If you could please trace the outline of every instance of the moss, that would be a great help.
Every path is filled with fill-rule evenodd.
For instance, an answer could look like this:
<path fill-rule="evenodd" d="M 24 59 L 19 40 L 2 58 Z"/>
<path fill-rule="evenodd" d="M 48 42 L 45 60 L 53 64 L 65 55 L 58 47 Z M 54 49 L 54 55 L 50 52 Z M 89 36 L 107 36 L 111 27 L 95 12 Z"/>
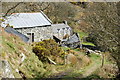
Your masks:
<path fill-rule="evenodd" d="M 2 58 L 5 58 L 7 55 L 4 51 L 0 54 L 1 59 Z"/>

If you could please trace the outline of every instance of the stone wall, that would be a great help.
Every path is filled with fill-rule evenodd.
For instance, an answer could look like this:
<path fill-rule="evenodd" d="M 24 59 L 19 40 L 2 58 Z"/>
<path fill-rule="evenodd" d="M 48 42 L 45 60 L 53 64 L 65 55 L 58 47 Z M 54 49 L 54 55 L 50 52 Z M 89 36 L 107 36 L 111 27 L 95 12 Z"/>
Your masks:
<path fill-rule="evenodd" d="M 64 35 L 65 37 L 66 34 L 70 35 L 71 34 L 71 30 L 70 26 L 69 29 L 65 27 L 60 27 L 58 28 L 50 26 L 46 26 L 48 27 L 36 27 L 26 28 L 22 28 L 16 29 L 17 31 L 25 35 L 30 38 L 30 43 L 31 41 L 31 37 L 33 36 L 27 34 L 29 33 L 31 33 L 29 34 L 34 33 L 34 42 L 38 42 L 46 39 L 50 39 L 51 38 L 52 40 L 53 36 L 53 35 L 59 38 L 60 39 L 62 39 Z"/>
<path fill-rule="evenodd" d="M 52 31 L 54 36 L 58 37 L 59 39 L 63 39 L 63 38 L 66 34 L 71 35 L 72 31 L 73 30 L 69 27 L 70 28 L 66 27 L 68 28 L 64 27 L 66 28 L 56 28 L 53 30 Z"/>
<path fill-rule="evenodd" d="M 49 27 L 34 27 L 32 28 L 26 28 L 16 29 L 17 31 L 25 35 L 31 39 L 31 35 L 28 35 L 28 33 L 34 33 L 34 41 L 37 42 L 42 40 L 51 38 L 52 37 L 51 28 Z M 31 40 L 30 39 L 30 41 L 31 41 Z"/>

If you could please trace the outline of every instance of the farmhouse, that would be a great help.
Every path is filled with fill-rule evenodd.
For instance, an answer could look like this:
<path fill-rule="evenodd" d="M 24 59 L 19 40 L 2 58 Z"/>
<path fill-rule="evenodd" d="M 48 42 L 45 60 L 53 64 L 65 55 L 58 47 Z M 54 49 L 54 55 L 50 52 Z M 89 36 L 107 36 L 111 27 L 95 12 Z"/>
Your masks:
<path fill-rule="evenodd" d="M 29 38 L 29 42 L 36 42 L 41 41 L 47 39 L 51 39 L 49 38 L 53 39 L 53 35 L 54 36 L 60 39 L 61 41 L 65 35 L 71 35 L 72 33 L 72 28 L 71 30 L 70 25 L 69 27 L 65 21 L 65 23 L 57 24 L 53 24 L 51 20 L 41 11 L 42 12 L 32 13 L 15 13 L 7 17 L 7 18 L 1 25 L 2 27 L 6 27 L 9 23 L 9 26 L 11 26 L 17 31 L 23 34 Z"/>

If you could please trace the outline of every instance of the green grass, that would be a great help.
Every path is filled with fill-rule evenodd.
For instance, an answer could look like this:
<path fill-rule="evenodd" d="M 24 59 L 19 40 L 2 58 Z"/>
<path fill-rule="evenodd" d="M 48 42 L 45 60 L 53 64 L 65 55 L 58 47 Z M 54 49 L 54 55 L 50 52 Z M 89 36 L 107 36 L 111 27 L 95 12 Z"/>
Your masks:
<path fill-rule="evenodd" d="M 80 49 L 78 48 L 76 49 L 71 49 L 75 51 L 80 51 Z"/>
<path fill-rule="evenodd" d="M 71 49 L 67 47 L 61 47 L 64 51 L 65 49 L 65 51 Z"/>
<path fill-rule="evenodd" d="M 15 77 L 19 77 L 21 76 L 17 73 L 16 73 L 15 69 L 18 69 L 24 73 L 26 77 L 32 78 L 39 77 L 39 78 L 48 77 L 48 76 L 53 74 L 54 72 L 54 68 L 59 72 L 64 71 L 64 72 L 71 68 L 71 67 L 72 66 L 60 65 L 55 65 L 51 66 L 51 64 L 48 64 L 48 66 L 45 62 L 44 65 L 33 52 L 32 54 L 32 49 L 30 45 L 26 44 L 21 41 L 19 41 L 16 43 L 13 42 L 15 41 L 11 41 L 12 39 L 10 41 L 8 40 L 4 37 L 3 36 L 3 40 L 2 42 L 4 46 L 3 47 L 3 52 L 4 50 L 3 56 L 8 55 L 9 57 L 7 59 L 10 63 L 12 65 L 13 73 L 15 76 Z M 65 77 L 65 78 L 70 77 L 78 77 L 82 76 L 82 73 L 83 75 L 85 71 L 89 70 L 92 66 L 96 65 L 100 65 L 101 63 L 101 59 L 99 55 L 93 54 L 89 54 L 91 55 L 90 59 L 92 60 L 92 64 L 91 62 L 90 65 L 83 67 L 85 68 L 79 69 L 80 70 L 74 68 L 73 66 L 72 69 L 75 69 L 75 71 L 71 72 L 66 76 Z M 66 50 L 71 49 L 69 50 L 73 50 L 80 53 L 80 55 L 85 55 L 85 52 L 81 51 L 79 50 L 81 49 L 73 49 L 66 47 L 61 47 L 62 49 L 66 51 Z M 26 59 L 23 62 L 21 66 L 19 63 L 20 59 L 21 59 L 19 55 L 22 53 L 24 53 L 26 55 Z M 84 38 L 82 37 L 87 36 L 87 33 L 81 32 L 79 32 L 80 36 L 80 38 Z M 18 45 L 26 49 L 27 50 L 26 53 L 23 51 L 18 49 Z M 87 42 L 83 42 L 83 44 L 87 45 L 91 45 L 94 46 L 94 44 Z M 98 77 L 96 76 L 90 76 L 90 78 L 93 77 Z M 44 67 L 47 66 L 47 68 Z M 107 61 L 106 63 L 108 63 Z"/>
<path fill-rule="evenodd" d="M 26 77 L 30 78 L 41 77 L 47 76 L 46 71 L 43 67 L 43 64 L 38 58 L 32 51 L 32 47 L 29 45 L 20 40 L 19 38 L 15 37 L 17 39 L 16 43 L 14 40 L 14 37 L 6 34 L 6 36 L 5 34 L 2 38 L 2 47 L 3 47 L 1 56 L 0 57 L 0 58 L 5 59 L 8 61 L 11 66 L 13 75 L 16 77 L 14 78 L 21 78 L 20 74 L 15 71 L 17 69 L 23 73 L 24 73 Z M 22 52 L 26 57 L 26 59 L 22 62 L 21 63 L 21 58 L 20 56 Z M 20 45 L 22 49 L 17 48 L 19 47 Z M 6 58 L 7 56 L 7 60 Z"/>
<path fill-rule="evenodd" d="M 14 45 L 13 43 L 9 42 L 5 43 L 13 50 L 15 50 Z"/>
<path fill-rule="evenodd" d="M 86 38 L 88 35 L 89 34 L 84 32 L 78 31 L 77 31 L 81 40 L 83 40 L 85 36 Z M 82 42 L 82 44 L 87 45 L 96 46 L 92 43 L 88 42 Z"/>
<path fill-rule="evenodd" d="M 82 39 L 84 37 L 88 36 L 88 34 L 84 32 L 80 32 L 80 30 L 78 33 L 80 38 Z"/>
<path fill-rule="evenodd" d="M 96 53 L 92 53 L 91 52 L 90 57 L 92 60 L 96 60 L 100 59 L 100 55 L 94 54 Z"/>
<path fill-rule="evenodd" d="M 92 43 L 88 42 L 84 42 L 82 44 L 87 45 L 96 46 Z"/>
<path fill-rule="evenodd" d="M 85 71 L 87 71 L 92 67 L 96 65 L 99 66 L 101 65 L 101 59 L 100 55 L 94 54 L 94 53 L 89 55 L 91 56 L 89 58 L 91 59 L 91 63 L 89 65 L 82 67 L 80 68 L 82 69 L 78 69 L 72 68 L 75 70 L 69 74 L 65 76 L 63 76 L 63 78 L 67 78 L 70 77 L 68 78 L 78 77 L 82 78 L 83 76 L 81 75 L 87 72 Z M 80 53 L 80 55 L 85 55 L 85 53 L 84 52 L 80 52 L 80 50 L 78 49 L 71 49 L 73 50 Z M 91 76 L 89 77 L 85 77 L 87 78 L 91 78 Z M 93 75 L 92 77 L 94 77 Z M 96 76 L 95 75 L 95 77 L 96 77 Z"/>

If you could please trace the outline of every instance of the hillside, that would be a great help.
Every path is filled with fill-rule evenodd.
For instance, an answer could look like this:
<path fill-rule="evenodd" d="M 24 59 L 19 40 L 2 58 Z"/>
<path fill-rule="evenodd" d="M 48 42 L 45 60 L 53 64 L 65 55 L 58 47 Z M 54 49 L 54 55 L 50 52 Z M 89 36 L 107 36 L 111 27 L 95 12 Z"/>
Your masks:
<path fill-rule="evenodd" d="M 105 59 L 103 68 L 101 68 L 101 61 L 102 57 L 100 55 L 96 54 L 91 54 L 90 57 L 86 55 L 84 49 L 83 50 L 79 49 L 72 49 L 63 47 L 63 49 L 67 54 L 67 62 L 70 62 L 70 64 L 58 64 L 56 65 L 48 63 L 42 62 L 39 59 L 32 51 L 32 46 L 29 44 L 25 43 L 18 37 L 14 35 L 6 33 L 3 28 L 0 28 L 1 31 L 2 29 L 2 45 L 0 45 L 2 49 L 0 56 L 0 63 L 4 66 L 0 66 L 1 68 L 1 69 L 0 73 L 1 77 L 21 78 L 25 79 L 26 78 L 85 78 L 90 79 L 91 77 L 96 78 L 103 78 L 101 77 L 107 78 L 114 77 L 114 75 L 116 72 L 117 68 L 115 68 L 115 65 L 110 61 L 108 60 L 111 58 L 107 58 L 108 56 L 108 54 L 105 55 L 107 55 Z M 9 69 L 9 71 L 5 71 L 8 69 Z M 109 68 L 107 67 L 108 65 L 109 67 Z M 62 61 L 64 61 L 63 59 Z M 104 75 L 103 73 L 104 71 Z"/>
<path fill-rule="evenodd" d="M 4 2 L 3 1 L 2 6 L 3 17 L 10 16 L 12 12 L 13 13 L 30 13 L 42 11 L 52 20 L 53 24 L 57 24 L 66 23 L 72 28 L 73 33 L 77 33 L 80 38 L 80 44 L 81 42 L 80 48 L 74 48 L 76 49 L 66 47 L 66 46 L 62 47 L 52 39 L 48 39 L 46 40 L 42 39 L 40 42 L 26 43 L 22 41 L 19 37 L 12 34 L 10 34 L 4 31 L 4 30 L 5 29 L 0 27 L 0 61 L 0 79 L 8 77 L 9 78 L 34 78 L 32 79 L 39 78 L 82 78 L 87 80 L 91 80 L 93 78 L 120 78 L 120 55 L 119 57 L 120 49 L 120 28 L 119 23 L 120 17 L 119 13 L 120 9 L 119 8 L 119 4 L 120 2 L 100 2 L 102 3 L 92 2 L 89 3 L 85 2 L 65 2 L 67 3 L 61 2 L 58 3 L 54 2 L 42 2 L 38 3 L 34 2 Z M 42 31 L 35 30 L 37 33 L 41 32 L 37 37 L 40 38 L 41 34 L 45 34 L 46 34 L 47 30 L 49 33 L 49 30 L 46 26 L 46 30 L 38 29 Z M 59 34 L 59 29 L 55 30 L 53 28 L 53 31 L 58 31 Z M 25 32 L 29 32 L 26 29 L 25 27 Z M 3 23 L 4 19 L 0 19 Z M 63 31 L 64 29 L 65 28 L 60 27 Z M 62 36 L 66 38 L 68 37 L 66 36 Z M 15 27 L 11 26 L 12 27 L 13 27 L 11 30 Z M 28 24 L 30 24 L 31 25 L 29 21 Z M 27 19 L 29 18 L 24 17 Z M 63 32 L 60 33 L 64 33 L 64 31 Z M 21 33 L 18 34 L 21 35 Z M 42 32 L 43 31 L 46 33 Z M 42 36 L 45 37 L 44 35 Z M 81 47 L 82 44 L 82 49 Z"/>
<path fill-rule="evenodd" d="M 2 70 L 3 70 L 1 74 L 2 74 L 2 77 L 9 77 L 9 75 L 7 76 L 5 75 L 9 74 L 13 74 L 15 78 L 16 76 L 17 78 L 26 77 L 30 77 L 30 78 L 44 76 L 46 70 L 43 68 L 43 64 L 38 58 L 32 51 L 32 47 L 28 44 L 24 43 L 20 38 L 14 35 L 6 33 L 3 28 L 0 28 L 1 31 L 2 29 L 2 45 L 0 45 L 2 49 L 0 56 L 0 61 L 6 61 L 10 64 L 12 71 L 8 72 L 5 72 L 5 68 L 4 70 L 5 65 L 4 65 Z M 38 74 L 40 75 L 37 75 Z"/>

